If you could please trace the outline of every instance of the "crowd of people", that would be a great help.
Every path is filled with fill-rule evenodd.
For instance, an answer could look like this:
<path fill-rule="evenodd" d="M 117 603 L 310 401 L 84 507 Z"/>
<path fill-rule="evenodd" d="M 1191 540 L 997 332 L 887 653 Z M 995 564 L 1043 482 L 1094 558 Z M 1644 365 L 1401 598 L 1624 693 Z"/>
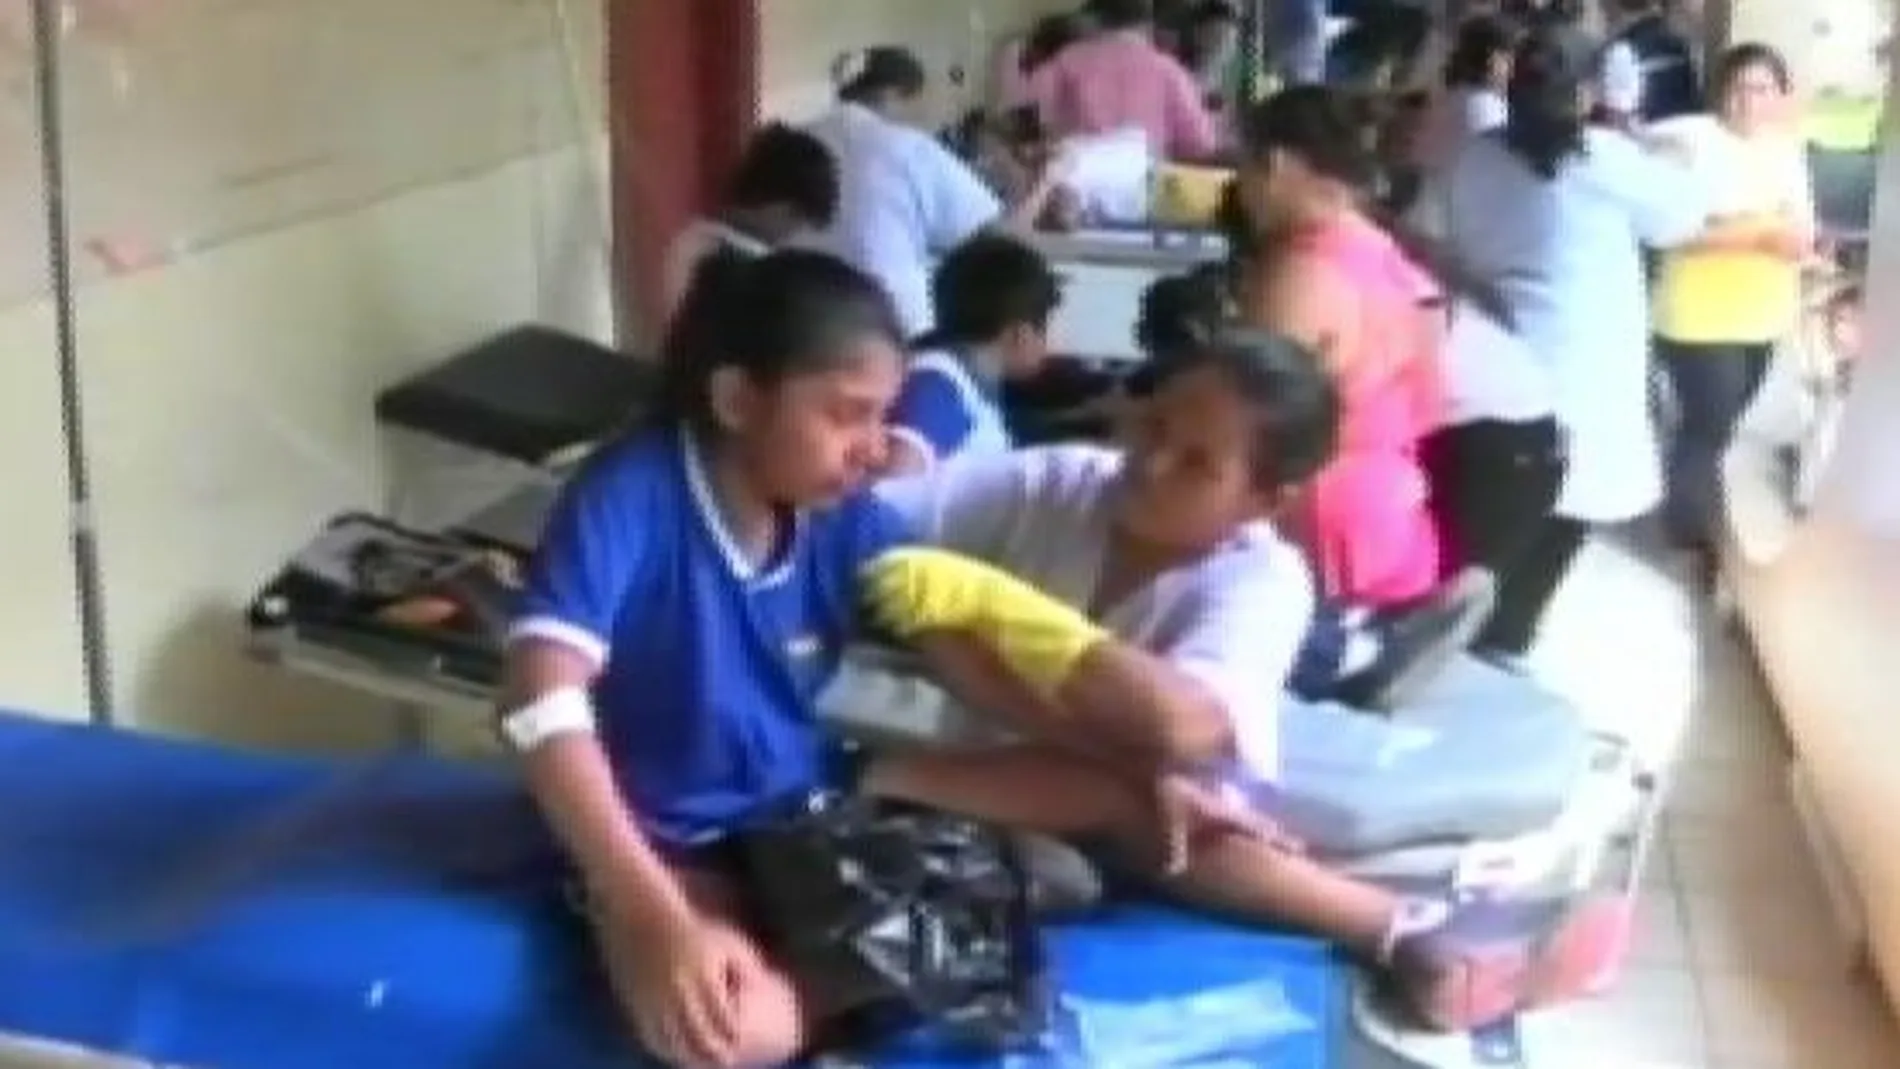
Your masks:
<path fill-rule="evenodd" d="M 1232 72 L 1242 11 L 1226 2 L 1197 5 L 1164 37 L 1140 0 L 1099 0 L 1028 35 L 1007 100 L 1020 122 L 943 139 L 920 124 L 926 67 L 900 46 L 872 47 L 839 59 L 837 107 L 811 126 L 758 132 L 721 205 L 675 243 L 662 401 L 644 426 L 598 452 L 569 486 L 547 530 L 511 642 L 507 716 L 535 794 L 583 876 L 613 982 L 645 1045 L 677 1066 L 771 1066 L 800 1051 L 836 1006 L 775 964 L 758 939 L 728 838 L 769 807 L 820 785 L 929 805 L 1030 832 L 1089 842 L 1184 902 L 1333 938 L 1383 974 L 1409 1013 L 1436 1029 L 1469 1029 L 1582 991 L 1603 964 L 1586 917 L 1564 916 L 1537 941 L 1500 944 L 1461 903 L 1416 897 L 1341 874 L 1275 819 L 1281 717 L 1292 702 L 1355 714 L 1402 705 L 1455 653 L 1520 670 L 1551 600 L 1593 532 L 1663 510 L 1672 539 L 1706 557 L 1726 538 L 1717 491 L 1735 426 L 1801 458 L 1792 502 L 1824 446 L 1812 434 L 1859 339 L 1852 284 L 1816 291 L 1820 241 L 1791 125 L 1791 79 L 1772 49 L 1742 44 L 1713 57 L 1704 95 L 1695 52 L 1647 0 L 1620 0 L 1614 39 L 1590 42 L 1560 3 L 1468 12 L 1449 37 L 1441 85 L 1407 108 L 1298 75 L 1256 105 Z M 1138 128 L 1162 156 L 1235 168 L 1221 214 L 1227 261 L 1154 283 L 1139 313 L 1143 367 L 1099 402 L 1122 432 L 1111 441 L 1018 446 L 1002 392 L 1047 368 L 1062 285 L 1027 233 L 1062 206 L 1066 137 Z M 940 684 L 1008 730 L 993 747 L 841 754 L 815 720 L 815 702 L 849 644 L 901 640 Z M 1652 360 L 1672 385 L 1680 418 L 1660 432 L 1651 405 Z M 1286 4 L 1278 25 L 1298 52 L 1308 6 Z"/>

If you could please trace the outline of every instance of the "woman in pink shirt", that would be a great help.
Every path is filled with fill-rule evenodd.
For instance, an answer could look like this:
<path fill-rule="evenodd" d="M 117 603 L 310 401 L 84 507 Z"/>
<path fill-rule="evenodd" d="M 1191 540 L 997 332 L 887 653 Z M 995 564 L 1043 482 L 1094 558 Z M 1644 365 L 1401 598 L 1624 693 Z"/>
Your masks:
<path fill-rule="evenodd" d="M 1246 214 L 1262 237 L 1261 254 L 1243 295 L 1243 316 L 1302 342 L 1326 356 L 1345 400 L 1340 451 L 1334 462 L 1312 483 L 1302 515 L 1304 537 L 1327 595 L 1352 603 L 1388 606 L 1417 599 L 1433 590 L 1441 571 L 1440 544 L 1430 512 L 1420 442 L 1441 420 L 1444 405 L 1438 348 L 1440 326 L 1428 307 L 1437 295 L 1435 285 L 1360 208 L 1361 191 L 1373 181 L 1375 167 L 1361 126 L 1333 90 L 1315 86 L 1286 90 L 1259 107 L 1247 122 L 1240 190 Z"/>
<path fill-rule="evenodd" d="M 1053 134 L 1059 138 L 1140 128 L 1147 134 L 1151 150 L 1161 157 L 1178 160 L 1202 160 L 1215 156 L 1221 147 L 1219 131 L 1193 75 L 1177 59 L 1157 46 L 1152 37 L 1153 9 L 1149 0 L 1093 0 L 1088 9 L 1100 31 L 1063 49 L 1030 77 L 1030 97 Z"/>

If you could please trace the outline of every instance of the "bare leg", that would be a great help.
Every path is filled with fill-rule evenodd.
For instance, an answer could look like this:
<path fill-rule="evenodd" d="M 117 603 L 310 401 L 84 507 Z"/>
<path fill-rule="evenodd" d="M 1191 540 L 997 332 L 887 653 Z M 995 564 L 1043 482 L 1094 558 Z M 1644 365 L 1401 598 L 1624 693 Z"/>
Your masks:
<path fill-rule="evenodd" d="M 864 781 L 867 793 L 922 803 L 1008 827 L 1066 837 L 1099 837 L 1119 848 L 1135 850 L 1131 867 L 1143 868 L 1158 834 L 1153 797 L 1091 765 L 1050 750 L 1019 747 L 959 753 L 897 753 L 875 760 Z M 1187 868 L 1163 885 L 1198 906 L 1251 922 L 1299 927 L 1370 957 L 1377 955 L 1398 908 L 1398 900 L 1386 891 L 1330 871 L 1314 861 L 1263 840 L 1231 835 L 1197 837 L 1187 855 Z"/>
<path fill-rule="evenodd" d="M 1338 943 L 1364 960 L 1373 961 L 1380 955 L 1400 904 L 1398 897 L 1381 888 L 1331 870 L 1311 858 L 1261 840 L 1229 835 L 1197 841 L 1185 870 L 1162 885 L 1171 894 L 1196 907 L 1246 922 L 1289 926 Z"/>
<path fill-rule="evenodd" d="M 1154 813 L 1151 796 L 1100 768 L 1056 750 L 1024 745 L 965 751 L 896 751 L 877 756 L 867 769 L 862 788 L 867 794 L 923 804 L 1012 829 L 1066 837 L 1106 836 L 1152 842 Z"/>
<path fill-rule="evenodd" d="M 1463 914 L 1442 903 L 1412 901 L 1330 870 L 1314 860 L 1263 839 L 1214 831 L 1193 837 L 1184 869 L 1160 882 L 1161 886 L 1192 905 L 1248 922 L 1295 927 L 1338 944 L 1390 977 L 1402 998 L 1424 1024 L 1446 1030 L 1466 1030 L 1496 1021 L 1523 1007 L 1571 999 L 1585 992 L 1609 945 L 1592 910 L 1578 910 L 1541 940 L 1507 939 L 1462 930 Z M 925 753 L 897 755 L 875 761 L 864 782 L 868 793 L 926 804 L 1001 825 L 1058 836 L 1098 836 L 1140 862 L 1159 836 L 1153 799 L 1101 769 L 1053 751 L 1017 748 L 952 754 Z"/>
<path fill-rule="evenodd" d="M 731 1063 L 717 1066 L 680 1066 L 675 1069 L 771 1069 L 792 1062 L 806 1047 L 808 1036 L 805 1005 L 790 977 L 770 965 L 761 950 L 758 969 L 740 976 L 735 993 L 741 1032 Z M 625 932 L 611 929 L 597 917 L 591 917 L 609 981 L 626 1021 L 637 1021 L 634 962 L 643 951 Z M 751 939 L 739 921 L 735 895 L 723 881 L 703 873 L 680 873 L 693 905 L 709 923 L 724 925 L 744 938 Z"/>

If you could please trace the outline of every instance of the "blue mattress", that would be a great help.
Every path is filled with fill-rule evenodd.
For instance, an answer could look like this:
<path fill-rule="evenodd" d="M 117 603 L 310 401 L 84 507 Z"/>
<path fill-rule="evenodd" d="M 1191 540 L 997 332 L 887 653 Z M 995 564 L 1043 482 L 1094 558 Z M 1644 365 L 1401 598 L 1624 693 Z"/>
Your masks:
<path fill-rule="evenodd" d="M 513 1069 L 532 1064 L 588 1069 L 641 1066 L 614 1019 L 580 927 L 563 905 L 563 867 L 522 794 L 500 773 L 417 758 L 349 764 L 266 757 L 118 732 L 0 716 L 0 1032 L 41 1037 L 198 1069 Z M 1101 1007 L 1183 999 L 1265 980 L 1283 992 L 1295 1018 L 1330 1024 L 1335 1018 L 1335 970 L 1318 944 L 1237 930 L 1133 905 L 1050 934 L 1059 985 L 1074 1007 Z M 1247 1052 L 1238 1063 L 1283 1069 L 1328 1067 L 1329 1027 L 1304 1027 Z M 886 1069 L 958 1065 L 912 1041 L 882 1060 Z"/>

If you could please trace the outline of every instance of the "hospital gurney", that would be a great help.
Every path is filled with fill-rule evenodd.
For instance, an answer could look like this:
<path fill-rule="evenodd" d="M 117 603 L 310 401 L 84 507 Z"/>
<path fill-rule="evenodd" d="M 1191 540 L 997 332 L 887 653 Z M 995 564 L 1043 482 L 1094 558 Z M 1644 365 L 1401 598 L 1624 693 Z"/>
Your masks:
<path fill-rule="evenodd" d="M 627 1044 L 566 893 L 567 872 L 526 799 L 503 771 L 410 757 L 347 764 L 267 756 L 0 714 L 0 964 L 0 1035 L 26 1036 L 143 1065 L 215 1069 L 629 1069 L 646 1064 Z M 1225 1064 L 1273 1069 L 1331 1069 L 1339 1011 L 1337 969 L 1317 944 L 1230 928 L 1133 905 L 1049 934 L 1055 976 L 1068 1015 L 1055 1040 L 1099 1053 L 1102 1042 L 1188 1042 L 1230 1025 L 1236 1044 Z M 921 1036 L 867 1063 L 889 1069 L 974 1065 L 937 1054 Z M 1198 1031 L 1156 1026 L 1194 1012 Z"/>

